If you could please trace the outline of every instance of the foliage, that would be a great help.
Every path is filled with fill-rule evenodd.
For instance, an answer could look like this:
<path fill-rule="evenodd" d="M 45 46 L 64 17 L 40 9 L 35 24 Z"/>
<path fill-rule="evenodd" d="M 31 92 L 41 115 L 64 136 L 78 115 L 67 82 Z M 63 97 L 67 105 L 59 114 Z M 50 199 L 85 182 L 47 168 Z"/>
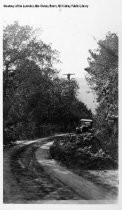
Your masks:
<path fill-rule="evenodd" d="M 108 152 L 113 153 L 113 157 L 117 156 L 117 141 L 118 127 L 117 123 L 118 119 L 118 37 L 116 34 L 112 33 L 109 32 L 104 40 L 102 40 L 98 41 L 98 47 L 97 49 L 93 51 L 89 50 L 90 54 L 90 55 L 89 59 L 88 57 L 89 67 L 85 69 L 87 72 L 87 80 L 92 89 L 94 90 L 97 95 L 97 100 L 98 104 L 97 113 L 95 117 L 95 124 L 98 136 L 100 137 L 103 142 L 104 146 Z M 116 152 L 114 152 L 115 148 Z"/>
<path fill-rule="evenodd" d="M 60 137 L 55 138 L 53 145 L 50 147 L 50 151 L 51 157 L 56 159 L 56 160 L 60 161 L 64 164 L 69 167 L 76 167 L 74 168 L 89 170 L 89 169 L 96 170 L 96 169 L 99 170 L 112 169 L 117 167 L 117 163 L 116 162 L 112 160 L 111 156 L 107 154 L 106 153 L 102 147 L 102 146 L 99 140 L 92 134 L 84 133 L 86 134 L 79 135 Z"/>
<path fill-rule="evenodd" d="M 82 102 L 78 101 L 77 96 L 76 98 L 78 86 L 76 80 L 71 80 L 70 83 L 66 80 L 58 77 L 58 72 L 54 67 L 54 63 L 59 61 L 58 56 L 58 52 L 52 49 L 51 45 L 46 44 L 36 37 L 36 32 L 31 27 L 27 26 L 20 26 L 16 21 L 13 25 L 8 25 L 4 28 L 3 39 L 3 81 L 4 123 L 4 144 L 21 139 L 30 139 L 52 134 L 52 133 L 57 132 L 67 131 L 67 129 L 72 130 L 75 126 L 81 116 L 91 116 L 91 113 Z"/>
<path fill-rule="evenodd" d="M 53 67 L 53 61 L 56 60 L 57 52 L 51 49 L 51 46 L 45 44 L 41 41 L 36 40 L 35 32 L 31 27 L 27 26 L 19 26 L 16 21 L 13 25 L 9 25 L 4 28 L 3 39 L 3 65 L 4 63 L 3 72 L 3 84 L 4 116 L 4 136 L 9 133 L 13 133 L 10 135 L 10 139 L 13 140 L 17 138 L 23 138 L 23 137 L 27 138 L 27 129 L 28 125 L 32 124 L 34 127 L 32 120 L 32 112 L 37 103 L 36 98 L 41 97 L 41 94 L 46 90 L 49 83 L 48 81 L 57 73 Z M 55 53 L 55 58 L 53 57 Z M 22 130 L 20 129 L 22 125 Z M 28 133 L 31 133 L 30 130 Z"/>

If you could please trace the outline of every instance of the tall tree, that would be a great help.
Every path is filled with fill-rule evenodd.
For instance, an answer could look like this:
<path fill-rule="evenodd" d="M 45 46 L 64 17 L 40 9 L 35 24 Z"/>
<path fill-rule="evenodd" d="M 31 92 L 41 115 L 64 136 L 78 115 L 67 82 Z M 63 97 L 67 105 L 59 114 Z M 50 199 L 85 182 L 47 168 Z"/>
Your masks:
<path fill-rule="evenodd" d="M 52 68 L 53 62 L 56 58 L 56 51 L 52 50 L 50 45 L 47 45 L 40 40 L 37 40 L 36 35 L 36 31 L 34 31 L 32 27 L 26 26 L 20 26 L 17 21 L 14 24 L 6 26 L 3 31 L 3 54 L 4 74 L 4 100 L 6 96 L 6 95 L 9 77 L 9 73 L 10 73 L 19 68 L 20 69 L 21 68 L 22 69 L 25 64 L 26 60 L 33 61 L 34 61 L 39 67 L 45 71 L 43 72 L 49 76 L 52 76 L 55 72 L 54 68 Z"/>
<path fill-rule="evenodd" d="M 71 80 L 69 85 L 69 81 L 59 78 L 57 71 L 54 67 L 54 63 L 59 61 L 58 57 L 58 53 L 55 49 L 54 51 L 51 46 L 44 43 L 39 39 L 36 38 L 36 33 L 31 27 L 27 26 L 21 26 L 16 22 L 13 24 L 5 27 L 3 32 L 3 65 L 4 63 L 3 71 L 4 113 L 4 139 L 8 142 L 12 140 L 21 139 L 30 139 L 43 136 L 41 134 L 50 134 L 50 130 L 54 127 L 56 131 L 60 131 L 62 127 L 65 132 L 68 126 L 73 128 L 73 123 L 78 121 L 79 117 L 84 114 L 88 115 L 92 113 L 87 109 L 83 103 L 79 102 L 76 96 L 77 94 L 78 86 L 76 81 Z"/>
<path fill-rule="evenodd" d="M 31 110 L 27 108 L 28 100 L 36 95 L 40 92 L 46 91 L 45 88 L 48 89 L 49 82 L 57 73 L 53 66 L 53 62 L 57 61 L 58 56 L 58 52 L 56 50 L 52 50 L 51 46 L 44 43 L 39 39 L 36 38 L 36 31 L 34 31 L 32 27 L 26 26 L 21 26 L 15 21 L 14 24 L 8 25 L 4 28 L 3 33 L 3 84 L 4 116 L 4 129 L 6 129 L 7 125 L 14 124 L 17 122 L 22 121 L 22 119 L 27 119 L 27 113 L 29 112 L 24 110 Z"/>
<path fill-rule="evenodd" d="M 111 33 L 109 32 L 106 36 L 104 40 L 102 40 L 98 41 L 98 47 L 95 51 L 89 50 L 90 54 L 90 55 L 89 59 L 88 57 L 89 67 L 85 69 L 87 72 L 87 80 L 92 89 L 96 92 L 97 96 L 98 105 L 96 119 L 97 119 L 97 123 L 96 124 L 102 134 L 101 136 L 107 142 L 107 137 L 109 142 L 110 139 L 112 139 L 112 134 L 114 139 L 117 134 L 117 128 L 115 124 L 111 125 L 108 124 L 109 120 L 112 119 L 116 122 L 118 115 L 118 37 L 115 33 Z M 108 135 L 106 135 L 107 130 L 108 131 Z"/>

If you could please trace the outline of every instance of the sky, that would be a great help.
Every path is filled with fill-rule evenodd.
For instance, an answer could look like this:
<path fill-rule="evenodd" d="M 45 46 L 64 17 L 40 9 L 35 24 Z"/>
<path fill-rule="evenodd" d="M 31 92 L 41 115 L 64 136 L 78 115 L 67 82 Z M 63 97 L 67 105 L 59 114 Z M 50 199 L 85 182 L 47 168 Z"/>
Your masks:
<path fill-rule="evenodd" d="M 41 28 L 40 37 L 45 43 L 52 43 L 52 48 L 58 50 L 60 53 L 60 57 L 61 63 L 56 66 L 61 70 L 59 74 L 63 77 L 66 77 L 62 74 L 71 73 L 75 73 L 74 77 L 80 81 L 80 93 L 79 98 L 83 98 L 84 101 L 88 96 L 87 91 L 83 93 L 87 96 L 81 97 L 83 95 L 81 90 L 86 87 L 88 90 L 87 84 L 85 81 L 85 73 L 84 68 L 88 66 L 87 59 L 89 55 L 89 49 L 93 49 L 97 47 L 97 42 L 93 38 L 95 36 L 96 40 L 103 39 L 108 32 L 109 31 L 113 32 L 118 33 L 120 26 L 120 21 L 122 20 L 122 16 L 120 11 L 122 3 L 120 3 L 120 0 L 83 0 L 59 0 L 48 0 L 42 1 L 38 0 L 32 1 L 34 0 L 5 0 L 3 4 L 40 4 L 40 2 L 46 4 L 59 4 L 68 4 L 70 5 L 75 3 L 88 5 L 88 8 L 40 8 L 3 8 L 3 25 L 13 23 L 16 19 L 20 24 L 25 25 L 25 24 L 33 26 L 35 28 Z M 94 109 L 93 99 L 92 101 L 90 97 L 90 100 L 86 100 L 88 107 Z M 81 85 L 83 81 L 83 86 Z"/>

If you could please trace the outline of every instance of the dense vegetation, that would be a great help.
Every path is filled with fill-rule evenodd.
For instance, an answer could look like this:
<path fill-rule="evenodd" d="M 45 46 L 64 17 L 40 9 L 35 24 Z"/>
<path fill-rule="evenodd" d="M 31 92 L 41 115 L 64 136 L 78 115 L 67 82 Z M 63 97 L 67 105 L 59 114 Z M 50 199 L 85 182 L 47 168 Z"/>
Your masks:
<path fill-rule="evenodd" d="M 70 80 L 70 83 L 67 79 L 59 78 L 58 72 L 54 67 L 55 62 L 59 62 L 59 53 L 55 50 L 52 49 L 51 45 L 46 44 L 37 37 L 36 33 L 37 31 L 32 28 L 28 26 L 20 26 L 16 21 L 14 24 L 8 25 L 4 28 L 3 33 L 3 105 L 3 111 L 4 119 L 3 124 L 4 144 L 8 144 L 9 142 L 24 139 L 31 139 L 44 136 L 49 135 L 56 132 L 65 132 L 74 129 L 77 123 L 81 117 L 84 118 L 91 117 L 92 115 L 91 111 L 87 109 L 85 105 L 77 99 L 77 95 L 78 85 L 75 79 Z"/>
<path fill-rule="evenodd" d="M 98 48 L 92 52 L 90 49 L 90 56 L 88 59 L 89 67 L 85 69 L 87 72 L 86 78 L 92 90 L 96 93 L 97 97 L 98 106 L 96 110 L 96 114 L 94 116 L 94 130 L 93 134 L 87 133 L 82 133 L 81 135 L 65 137 L 66 138 L 60 137 L 62 138 L 55 139 L 54 144 L 51 146 L 50 151 L 51 156 L 69 167 L 74 167 L 80 169 L 94 169 L 92 170 L 101 169 L 116 169 L 118 166 L 118 38 L 116 34 L 108 33 L 105 39 L 98 42 Z"/>
<path fill-rule="evenodd" d="M 89 133 L 84 133 L 80 135 L 68 135 L 64 137 L 56 137 L 53 144 L 50 148 L 50 151 L 51 157 L 59 161 L 63 164 L 72 169 L 93 170 L 103 170 L 116 169 L 118 164 L 116 160 L 113 160 L 113 159 L 110 155 L 105 152 L 101 142 L 94 134 Z"/>
<path fill-rule="evenodd" d="M 103 145 L 106 152 L 110 154 L 113 158 L 113 159 L 117 159 L 118 155 L 118 37 L 115 33 L 111 33 L 109 32 L 106 36 L 104 40 L 102 40 L 98 41 L 98 47 L 95 51 L 90 50 L 90 57 L 88 58 L 89 66 L 89 67 L 85 69 L 87 72 L 87 80 L 90 86 L 97 95 L 97 99 L 98 105 L 96 112 L 95 120 L 95 124 L 94 124 L 96 132 L 97 137 L 100 139 Z"/>

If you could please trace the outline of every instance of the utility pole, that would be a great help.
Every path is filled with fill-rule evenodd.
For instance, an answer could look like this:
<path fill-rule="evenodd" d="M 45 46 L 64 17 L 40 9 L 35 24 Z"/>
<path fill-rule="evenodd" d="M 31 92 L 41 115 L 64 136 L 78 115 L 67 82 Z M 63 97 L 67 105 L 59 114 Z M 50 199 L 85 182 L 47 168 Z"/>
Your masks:
<path fill-rule="evenodd" d="M 67 75 L 68 82 L 69 80 L 70 82 L 70 77 L 71 75 L 75 75 L 76 74 L 67 73 L 69 74 L 64 74 L 62 75 Z"/>
<path fill-rule="evenodd" d="M 69 109 L 68 113 L 69 121 L 70 123 L 70 106 L 71 102 L 70 97 L 70 77 L 71 75 L 75 75 L 76 74 L 66 73 L 68 74 L 64 74 L 62 75 L 67 75 L 68 84 L 69 88 L 69 106 L 68 111 Z M 69 128 L 69 132 L 70 134 L 70 130 Z"/>

